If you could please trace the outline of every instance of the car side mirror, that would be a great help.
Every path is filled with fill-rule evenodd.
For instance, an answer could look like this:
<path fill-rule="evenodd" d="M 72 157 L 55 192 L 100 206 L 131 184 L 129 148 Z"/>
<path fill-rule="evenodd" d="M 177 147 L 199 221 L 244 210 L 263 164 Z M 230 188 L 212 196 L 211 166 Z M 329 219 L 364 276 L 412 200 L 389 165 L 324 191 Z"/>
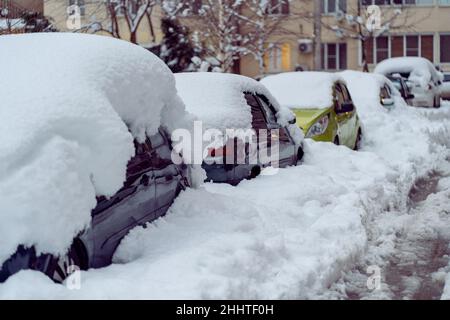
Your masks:
<path fill-rule="evenodd" d="M 297 120 L 295 116 L 294 118 L 289 121 L 289 124 L 293 125 L 297 123 Z"/>
<path fill-rule="evenodd" d="M 394 100 L 391 98 L 383 98 L 381 101 L 382 105 L 385 106 L 393 106 L 394 104 Z"/>
<path fill-rule="evenodd" d="M 343 104 L 342 103 L 340 110 L 337 111 L 338 114 L 349 113 L 354 111 L 355 109 L 355 107 L 353 103 L 352 102 L 348 102 Z"/>

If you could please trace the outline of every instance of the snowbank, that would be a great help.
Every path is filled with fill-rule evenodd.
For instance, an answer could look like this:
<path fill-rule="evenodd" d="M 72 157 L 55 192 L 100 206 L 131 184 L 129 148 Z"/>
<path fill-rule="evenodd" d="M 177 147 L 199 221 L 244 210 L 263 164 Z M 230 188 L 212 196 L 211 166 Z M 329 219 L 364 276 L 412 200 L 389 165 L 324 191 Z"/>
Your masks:
<path fill-rule="evenodd" d="M 341 276 L 343 271 L 353 268 L 355 261 L 364 256 L 368 246 L 378 253 L 389 252 L 399 226 L 408 214 L 400 215 L 406 205 L 410 188 L 418 176 L 440 164 L 439 160 L 448 156 L 448 151 L 431 139 L 428 130 L 434 129 L 434 137 L 449 124 L 450 108 L 444 118 L 444 109 L 431 121 L 429 110 L 423 110 L 424 114 L 413 108 L 396 108 L 388 113 L 382 108 L 361 108 L 366 127 L 366 140 L 361 153 L 330 144 L 306 141 L 306 153 L 303 165 L 279 170 L 279 174 L 242 182 L 238 187 L 208 183 L 202 188 L 185 192 L 179 196 L 166 216 L 145 228 L 138 228 L 132 231 L 122 244 L 115 258 L 116 264 L 104 269 L 81 272 L 81 291 L 71 291 L 62 286 L 57 286 L 38 273 L 26 271 L 16 275 L 0 286 L 0 298 L 95 298 L 108 299 L 119 298 L 132 299 L 263 298 L 315 298 Z"/>
<path fill-rule="evenodd" d="M 424 58 L 418 57 L 398 57 L 385 60 L 379 63 L 374 70 L 375 73 L 386 75 L 398 73 L 408 73 L 409 80 L 415 83 L 420 84 L 423 88 L 427 87 L 428 83 L 432 80 L 438 79 L 442 81 L 443 79 L 443 75 L 435 69 L 434 65 L 428 60 Z"/>
<path fill-rule="evenodd" d="M 161 117 L 169 128 L 177 123 L 171 115 L 175 111 L 183 111 L 183 105 L 177 96 L 173 76 L 164 63 L 146 50 L 128 43 L 110 38 L 90 35 L 53 33 L 43 34 L 4 36 L 0 37 L 0 69 L 2 73 L 0 80 L 0 118 L 2 122 L 0 129 L 0 225 L 1 242 L 0 261 L 5 259 L 16 250 L 18 244 L 36 245 L 37 250 L 56 254 L 65 252 L 75 235 L 90 223 L 90 210 L 96 206 L 96 195 L 110 196 L 123 186 L 128 160 L 134 155 L 133 136 L 139 139 L 156 132 L 161 123 Z"/>
<path fill-rule="evenodd" d="M 327 108 L 333 105 L 332 86 L 337 81 L 344 81 L 338 74 L 322 72 L 289 72 L 276 75 L 269 76 L 261 80 L 261 83 L 266 86 L 279 102 L 283 106 L 288 108 L 305 109 Z"/>

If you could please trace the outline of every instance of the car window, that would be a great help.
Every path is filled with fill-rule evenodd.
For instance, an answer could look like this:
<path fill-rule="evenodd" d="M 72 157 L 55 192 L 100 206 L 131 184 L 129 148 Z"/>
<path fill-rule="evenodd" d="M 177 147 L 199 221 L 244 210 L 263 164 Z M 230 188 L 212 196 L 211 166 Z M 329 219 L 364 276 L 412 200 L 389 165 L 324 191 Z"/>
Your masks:
<path fill-rule="evenodd" d="M 155 149 L 161 146 L 165 143 L 165 139 L 164 138 L 160 132 L 157 132 L 157 133 L 149 138 L 151 145 L 152 148 Z"/>
<path fill-rule="evenodd" d="M 381 99 L 386 99 L 391 98 L 391 96 L 389 88 L 385 85 L 380 89 L 380 93 Z"/>
<path fill-rule="evenodd" d="M 340 110 L 342 105 L 345 103 L 345 98 L 341 88 L 340 85 L 336 85 L 335 88 L 335 96 L 336 100 L 335 107 L 336 110 Z"/>
<path fill-rule="evenodd" d="M 277 124 L 277 120 L 276 117 L 275 112 L 272 106 L 268 103 L 268 99 L 264 96 L 260 95 L 258 95 L 258 100 L 263 109 L 267 119 L 269 123 L 273 124 Z"/>
<path fill-rule="evenodd" d="M 248 93 L 245 93 L 245 98 L 247 102 L 251 109 L 252 117 L 252 125 L 253 129 L 267 129 L 267 122 L 263 111 L 257 99 L 257 97 L 252 94 Z"/>
<path fill-rule="evenodd" d="M 352 102 L 352 99 L 349 91 L 346 85 L 342 84 L 340 85 L 344 96 L 344 101 L 347 102 Z"/>
<path fill-rule="evenodd" d="M 445 74 L 444 77 L 444 82 L 450 82 L 450 74 Z"/>

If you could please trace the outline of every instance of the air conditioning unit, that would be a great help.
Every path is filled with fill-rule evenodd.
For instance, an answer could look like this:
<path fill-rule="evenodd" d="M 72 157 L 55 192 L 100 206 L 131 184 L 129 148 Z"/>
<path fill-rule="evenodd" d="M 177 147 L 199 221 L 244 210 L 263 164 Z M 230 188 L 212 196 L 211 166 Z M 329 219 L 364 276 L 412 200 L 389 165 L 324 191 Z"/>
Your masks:
<path fill-rule="evenodd" d="M 313 50 L 313 43 L 312 39 L 301 39 L 298 41 L 299 45 L 299 51 L 302 53 L 311 53 Z"/>
<path fill-rule="evenodd" d="M 346 17 L 345 13 L 341 10 L 340 10 L 335 13 L 335 17 L 336 21 L 340 22 L 344 20 Z"/>

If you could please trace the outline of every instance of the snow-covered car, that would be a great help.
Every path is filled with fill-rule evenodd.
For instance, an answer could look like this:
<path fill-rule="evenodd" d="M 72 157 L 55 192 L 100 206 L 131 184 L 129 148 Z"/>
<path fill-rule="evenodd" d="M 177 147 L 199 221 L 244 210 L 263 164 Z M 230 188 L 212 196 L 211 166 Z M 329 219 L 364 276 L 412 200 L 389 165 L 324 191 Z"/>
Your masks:
<path fill-rule="evenodd" d="M 413 106 L 414 94 L 411 93 L 411 90 L 407 83 L 407 81 L 399 75 L 395 76 L 389 76 L 387 77 L 392 83 L 395 87 L 400 93 L 402 97 L 409 106 Z"/>
<path fill-rule="evenodd" d="M 441 88 L 441 98 L 446 100 L 450 100 L 450 73 L 444 73 L 444 77 L 443 82 Z"/>
<path fill-rule="evenodd" d="M 379 63 L 375 68 L 374 73 L 378 73 L 387 76 L 400 76 L 407 80 L 410 85 L 411 92 L 414 96 L 413 105 L 417 107 L 432 107 L 439 108 L 441 103 L 441 88 L 440 88 L 443 78 L 443 76 L 428 59 L 418 57 L 399 57 L 385 60 Z"/>
<path fill-rule="evenodd" d="M 365 107 L 375 108 L 384 108 L 389 110 L 395 108 L 397 105 L 406 103 L 399 91 L 391 81 L 386 77 L 380 74 L 366 73 L 348 70 L 341 73 L 341 75 L 345 80 L 351 95 L 358 109 L 360 110 Z"/>
<path fill-rule="evenodd" d="M 362 131 L 357 112 L 351 96 L 346 86 L 345 81 L 339 74 L 328 73 L 324 72 L 290 72 L 269 76 L 261 80 L 261 81 L 284 107 L 291 109 L 297 115 L 297 123 L 304 132 L 306 137 L 319 141 L 332 142 L 338 145 L 344 145 L 355 150 L 359 148 L 362 137 Z"/>
<path fill-rule="evenodd" d="M 0 231 L 2 238 L 0 249 L 0 283 L 24 268 L 41 271 L 56 282 L 62 282 L 75 267 L 82 269 L 103 267 L 111 263 L 115 251 L 123 237 L 134 227 L 148 223 L 164 215 L 179 193 L 188 186 L 186 165 L 172 163 L 172 150 L 169 134 L 183 123 L 184 106 L 177 95 L 173 74 L 161 60 L 144 49 L 126 42 L 106 37 L 80 34 L 34 34 L 15 36 L 1 36 L 0 41 L 1 96 L 0 117 L 7 120 L 0 128 Z"/>
<path fill-rule="evenodd" d="M 303 158 L 303 150 L 302 146 L 303 136 L 295 124 L 295 115 L 288 109 L 281 107 L 264 86 L 252 79 L 243 76 L 227 74 L 199 72 L 200 73 L 183 73 L 175 75 L 178 92 L 185 104 L 188 111 L 200 120 L 204 131 L 215 130 L 220 138 L 206 148 L 203 161 L 203 167 L 206 171 L 208 181 L 236 184 L 245 179 L 250 179 L 258 176 L 265 167 L 272 166 L 284 167 L 297 164 Z M 271 145 L 275 139 L 279 148 L 278 155 L 272 154 Z M 269 158 L 261 156 L 266 154 L 271 154 Z M 229 134 L 230 130 L 234 132 Z"/>

